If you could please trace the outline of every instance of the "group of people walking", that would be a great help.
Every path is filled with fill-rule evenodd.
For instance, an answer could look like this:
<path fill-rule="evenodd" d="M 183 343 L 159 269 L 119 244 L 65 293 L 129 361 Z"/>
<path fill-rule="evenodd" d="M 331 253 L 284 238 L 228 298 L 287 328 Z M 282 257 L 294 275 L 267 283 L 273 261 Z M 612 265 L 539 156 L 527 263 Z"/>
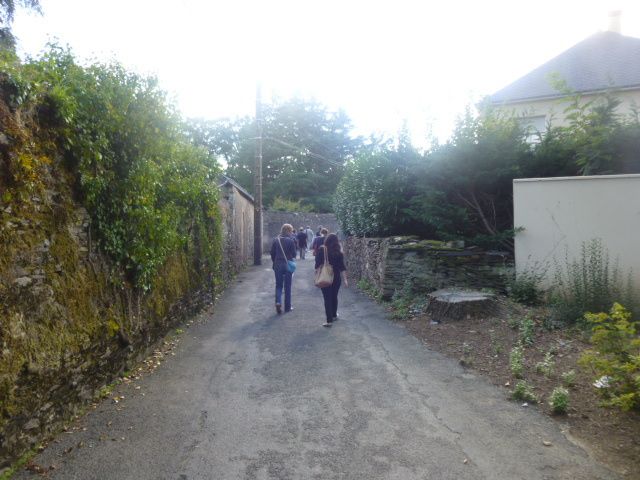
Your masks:
<path fill-rule="evenodd" d="M 342 283 L 348 288 L 348 282 L 342 249 L 337 235 L 320 226 L 315 234 L 308 225 L 306 228 L 300 227 L 297 233 L 291 224 L 284 224 L 281 229 L 280 235 L 274 239 L 270 251 L 276 283 L 275 288 L 275 307 L 278 314 L 283 312 L 282 296 L 284 292 L 284 312 L 289 312 L 293 310 L 291 303 L 291 289 L 297 253 L 302 261 L 306 258 L 306 254 L 311 252 L 315 257 L 315 269 L 317 273 L 327 262 L 333 269 L 333 279 L 330 285 L 321 287 L 324 303 L 326 319 L 322 326 L 329 327 L 338 319 L 338 293 Z"/>

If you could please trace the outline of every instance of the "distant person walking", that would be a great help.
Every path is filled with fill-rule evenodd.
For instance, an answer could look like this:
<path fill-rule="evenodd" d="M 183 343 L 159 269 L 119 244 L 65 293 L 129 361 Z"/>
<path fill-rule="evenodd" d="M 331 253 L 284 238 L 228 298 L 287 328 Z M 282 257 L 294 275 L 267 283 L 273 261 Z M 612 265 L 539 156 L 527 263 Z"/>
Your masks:
<path fill-rule="evenodd" d="M 311 244 L 313 243 L 313 239 L 315 236 L 315 235 L 311 229 L 311 228 L 308 224 L 307 227 L 305 231 L 307 234 L 307 244 L 311 249 Z"/>
<path fill-rule="evenodd" d="M 274 269 L 276 282 L 275 289 L 275 307 L 278 314 L 282 314 L 282 294 L 284 288 L 284 309 L 286 313 L 292 310 L 291 301 L 292 273 L 288 267 L 288 261 L 296 259 L 296 246 L 293 236 L 293 227 L 289 224 L 283 224 L 280 235 L 273 240 L 270 253 L 273 264 L 272 268 Z"/>
<path fill-rule="evenodd" d="M 322 235 L 321 230 L 322 232 L 323 226 L 319 225 L 317 230 L 315 234 L 316 237 L 318 237 Z"/>
<path fill-rule="evenodd" d="M 338 238 L 335 234 L 329 234 L 324 241 L 324 244 L 318 248 L 318 252 L 315 258 L 315 270 L 319 269 L 323 264 L 326 256 L 328 263 L 333 267 L 333 283 L 329 286 L 321 289 L 323 296 L 325 310 L 326 320 L 323 326 L 330 327 L 338 318 L 337 310 L 338 306 L 338 294 L 342 281 L 347 288 L 348 282 L 344 260 L 344 256 Z"/>
<path fill-rule="evenodd" d="M 328 235 L 328 230 L 325 228 L 321 228 L 320 233 L 320 235 L 316 236 L 313 241 L 312 246 L 313 256 L 317 255 L 318 249 L 321 245 L 322 246 L 325 240 L 326 235 Z"/>
<path fill-rule="evenodd" d="M 307 248 L 307 235 L 302 226 L 299 228 L 299 232 L 297 235 L 297 240 L 300 259 L 303 260 L 305 259 L 305 255 Z"/>

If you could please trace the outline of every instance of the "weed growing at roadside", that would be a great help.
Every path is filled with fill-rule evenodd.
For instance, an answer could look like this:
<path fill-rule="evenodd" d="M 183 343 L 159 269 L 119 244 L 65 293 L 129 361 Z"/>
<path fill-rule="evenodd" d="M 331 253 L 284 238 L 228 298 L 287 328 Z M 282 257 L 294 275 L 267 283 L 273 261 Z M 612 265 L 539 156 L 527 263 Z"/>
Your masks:
<path fill-rule="evenodd" d="M 459 361 L 461 365 L 465 366 L 469 366 L 473 364 L 473 360 L 471 357 L 471 353 L 473 352 L 473 348 L 469 343 L 465 342 L 462 344 L 462 348 L 463 354 Z"/>
<path fill-rule="evenodd" d="M 513 375 L 517 378 L 522 378 L 524 371 L 524 350 L 521 344 L 513 347 L 510 353 L 510 358 L 509 362 L 511 371 Z"/>
<path fill-rule="evenodd" d="M 498 340 L 494 332 L 490 330 L 490 342 L 491 348 L 493 352 L 496 356 L 502 353 L 504 349 L 503 350 L 503 346 Z"/>
<path fill-rule="evenodd" d="M 555 363 L 551 352 L 547 352 L 544 357 L 543 361 L 537 363 L 535 367 L 536 372 L 542 374 L 546 377 L 550 377 L 554 370 Z"/>
<path fill-rule="evenodd" d="M 564 386 L 569 388 L 574 386 L 575 385 L 576 377 L 576 373 L 573 369 L 568 371 L 561 374 L 561 379 Z"/>
<path fill-rule="evenodd" d="M 525 381 L 523 380 L 517 382 L 517 383 L 512 394 L 512 398 L 518 400 L 525 401 L 533 403 L 537 403 L 538 399 L 536 395 L 532 386 Z"/>
<path fill-rule="evenodd" d="M 397 289 L 395 290 L 391 300 L 391 305 L 393 312 L 392 317 L 397 320 L 405 319 L 411 315 L 411 308 L 415 300 L 412 290 L 412 285 L 410 281 L 406 281 L 401 289 Z"/>
<path fill-rule="evenodd" d="M 637 306 L 633 292 L 633 286 L 630 275 L 625 283 L 617 262 L 611 267 L 608 252 L 601 239 L 596 238 L 582 244 L 579 258 L 571 261 L 566 253 L 563 267 L 557 262 L 551 300 L 554 312 L 555 321 L 565 324 L 572 324 L 583 321 L 584 312 L 604 312 L 615 302 L 621 302 L 633 311 Z"/>
<path fill-rule="evenodd" d="M 519 328 L 520 324 L 520 320 L 516 317 L 513 316 L 509 316 L 507 320 L 507 323 L 510 328 L 514 330 L 520 329 Z"/>
<path fill-rule="evenodd" d="M 540 286 L 541 281 L 544 276 L 544 272 L 537 271 L 533 269 L 529 269 L 517 273 L 509 283 L 507 287 L 509 296 L 516 302 L 526 305 L 537 305 L 541 300 L 543 296 L 543 291 Z"/>
<path fill-rule="evenodd" d="M 533 345 L 533 338 L 535 326 L 534 322 L 531 318 L 527 316 L 521 322 L 519 326 L 519 334 L 520 340 L 523 344 L 528 345 Z"/>
<path fill-rule="evenodd" d="M 377 301 L 379 301 L 381 297 L 381 294 L 375 286 L 375 285 L 368 280 L 362 277 L 357 283 L 357 287 L 363 292 Z"/>
<path fill-rule="evenodd" d="M 549 400 L 549 404 L 553 412 L 557 414 L 566 414 L 569 402 L 569 393 L 567 389 L 563 387 L 556 387 L 552 392 Z"/>

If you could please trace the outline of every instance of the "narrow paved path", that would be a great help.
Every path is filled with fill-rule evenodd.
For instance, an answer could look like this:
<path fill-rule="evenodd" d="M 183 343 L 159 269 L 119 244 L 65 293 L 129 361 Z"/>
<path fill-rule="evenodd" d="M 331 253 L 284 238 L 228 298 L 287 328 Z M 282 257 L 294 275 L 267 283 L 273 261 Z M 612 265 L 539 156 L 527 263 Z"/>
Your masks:
<path fill-rule="evenodd" d="M 265 265 L 248 269 L 228 288 L 212 313 L 206 313 L 184 333 L 177 349 L 155 372 L 130 385 L 121 385 L 117 393 L 126 397 L 117 404 L 106 401 L 81 420 L 85 430 L 63 434 L 34 460 L 44 466 L 54 464 L 50 479 L 160 479 L 183 480 L 208 479 L 411 479 L 453 480 L 616 479 L 615 475 L 588 457 L 585 452 L 565 439 L 556 423 L 536 411 L 506 400 L 504 391 L 463 370 L 457 363 L 427 349 L 399 326 L 386 320 L 384 309 L 353 289 L 341 289 L 340 320 L 330 329 L 322 328 L 323 310 L 320 292 L 312 286 L 312 260 L 301 261 L 294 278 L 293 312 L 277 317 L 273 308 L 273 275 L 265 258 Z M 31 478 L 29 473 L 21 473 L 18 478 Z"/>

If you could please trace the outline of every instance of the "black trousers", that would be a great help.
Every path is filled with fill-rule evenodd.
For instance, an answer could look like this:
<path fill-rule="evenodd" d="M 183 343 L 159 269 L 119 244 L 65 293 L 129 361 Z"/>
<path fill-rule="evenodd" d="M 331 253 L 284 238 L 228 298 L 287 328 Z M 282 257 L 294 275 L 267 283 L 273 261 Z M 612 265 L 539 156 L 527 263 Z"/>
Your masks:
<path fill-rule="evenodd" d="M 340 288 L 341 284 L 341 277 L 339 272 L 334 272 L 334 277 L 332 285 L 321 289 L 323 295 L 326 318 L 328 323 L 331 323 L 336 316 L 337 318 L 338 298 L 338 292 Z"/>

